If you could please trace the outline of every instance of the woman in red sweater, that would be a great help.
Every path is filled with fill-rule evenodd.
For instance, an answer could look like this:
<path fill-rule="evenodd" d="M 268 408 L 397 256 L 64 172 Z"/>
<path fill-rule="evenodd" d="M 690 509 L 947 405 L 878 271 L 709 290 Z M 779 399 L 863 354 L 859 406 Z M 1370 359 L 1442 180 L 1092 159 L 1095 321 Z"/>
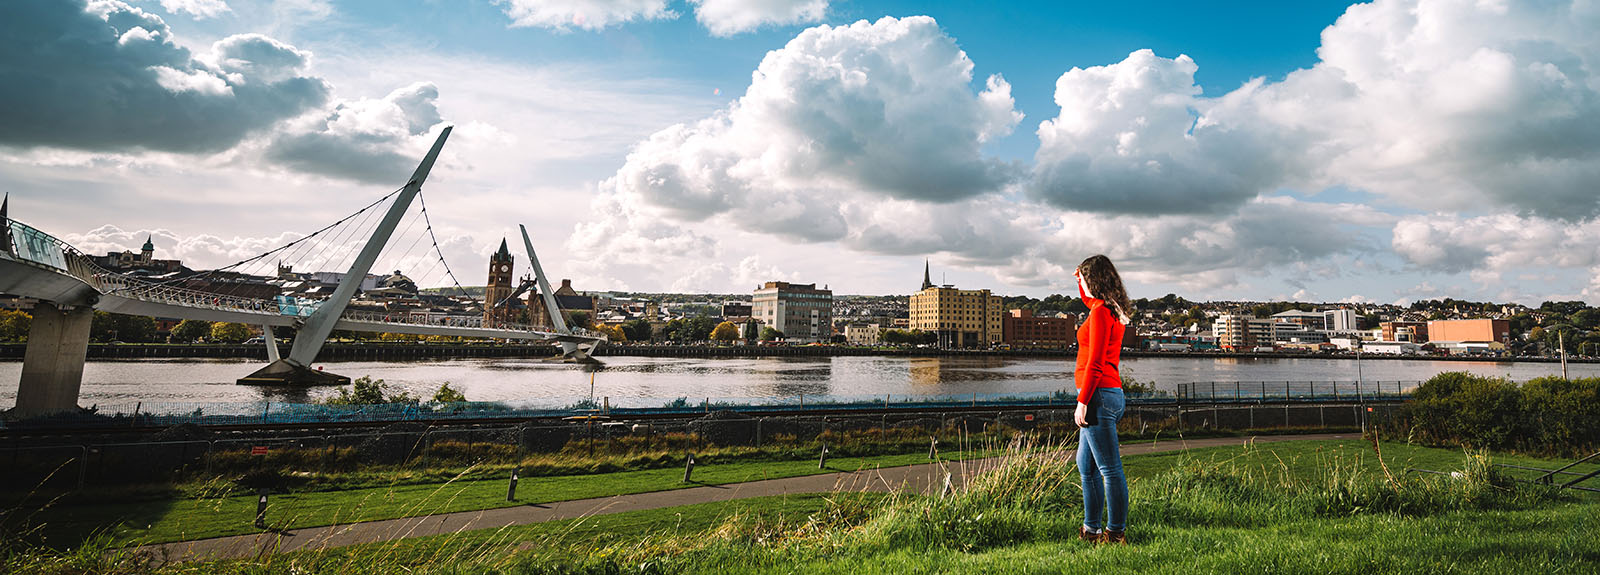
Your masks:
<path fill-rule="evenodd" d="M 1079 536 L 1085 540 L 1124 543 L 1128 503 L 1128 492 L 1119 452 L 1117 426 L 1126 406 L 1118 368 L 1124 332 L 1131 319 L 1128 313 L 1132 308 L 1119 274 L 1105 255 L 1096 255 L 1083 261 L 1076 271 L 1081 299 L 1089 309 L 1088 318 L 1077 331 L 1078 347 L 1074 377 L 1077 388 L 1076 422 L 1079 427 L 1078 467 L 1081 475 L 1085 517 Z M 1102 531 L 1103 511 L 1110 511 Z"/>

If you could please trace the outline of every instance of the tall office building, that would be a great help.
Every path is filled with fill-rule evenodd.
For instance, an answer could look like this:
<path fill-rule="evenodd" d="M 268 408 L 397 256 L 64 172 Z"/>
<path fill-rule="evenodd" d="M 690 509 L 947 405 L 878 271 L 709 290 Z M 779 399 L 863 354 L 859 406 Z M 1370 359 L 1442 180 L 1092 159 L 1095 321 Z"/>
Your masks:
<path fill-rule="evenodd" d="M 755 290 L 750 309 L 751 317 L 767 326 L 781 331 L 789 341 L 802 342 L 812 342 L 827 341 L 832 335 L 832 295 L 830 290 L 817 288 L 815 284 L 793 284 L 786 282 L 766 282 L 762 287 Z"/>
<path fill-rule="evenodd" d="M 1330 310 L 1323 311 L 1324 317 L 1325 329 L 1332 331 L 1343 332 L 1354 331 L 1359 329 L 1360 317 L 1354 310 L 1346 308 Z"/>
<path fill-rule="evenodd" d="M 961 290 L 949 285 L 933 286 L 926 266 L 923 288 L 910 297 L 910 325 L 912 329 L 937 333 L 940 347 L 961 348 L 991 347 L 1002 342 L 1004 337 L 1002 318 L 1002 299 L 986 289 L 976 290 Z"/>

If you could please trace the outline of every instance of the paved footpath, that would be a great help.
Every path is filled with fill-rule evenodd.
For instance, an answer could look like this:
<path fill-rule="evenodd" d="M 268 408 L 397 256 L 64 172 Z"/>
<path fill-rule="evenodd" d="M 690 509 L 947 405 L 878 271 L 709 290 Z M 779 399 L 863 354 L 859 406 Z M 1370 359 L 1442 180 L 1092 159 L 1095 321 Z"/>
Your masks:
<path fill-rule="evenodd" d="M 960 486 L 964 480 L 998 464 L 999 458 L 961 462 L 948 462 L 874 469 L 606 497 L 475 511 L 470 511 L 187 541 L 139 547 L 137 551 L 160 563 L 264 556 L 270 554 L 335 547 L 619 513 L 768 496 L 846 491 L 883 492 L 902 490 L 930 495 L 943 490 L 947 475 L 952 486 Z M 1210 447 L 1302 440 L 1358 439 L 1359 434 L 1317 434 L 1172 440 L 1124 445 L 1121 452 L 1126 456 Z"/>

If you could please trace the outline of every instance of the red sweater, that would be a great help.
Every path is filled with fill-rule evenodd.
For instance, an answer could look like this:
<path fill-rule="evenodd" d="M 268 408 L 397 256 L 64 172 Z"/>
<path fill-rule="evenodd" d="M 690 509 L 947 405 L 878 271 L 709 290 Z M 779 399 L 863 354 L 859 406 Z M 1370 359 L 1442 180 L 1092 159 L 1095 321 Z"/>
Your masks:
<path fill-rule="evenodd" d="M 1117 320 L 1113 311 L 1104 301 L 1084 296 L 1083 300 L 1090 309 L 1087 321 L 1077 330 L 1078 347 L 1074 380 L 1078 389 L 1077 400 L 1081 403 L 1088 404 L 1097 388 L 1120 388 L 1122 383 L 1118 369 L 1125 326 Z"/>

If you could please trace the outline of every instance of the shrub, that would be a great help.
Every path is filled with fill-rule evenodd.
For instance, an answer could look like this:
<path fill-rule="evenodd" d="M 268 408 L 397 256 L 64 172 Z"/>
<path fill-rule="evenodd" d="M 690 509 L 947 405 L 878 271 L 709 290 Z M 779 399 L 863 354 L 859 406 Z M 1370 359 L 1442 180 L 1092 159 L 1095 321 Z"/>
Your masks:
<path fill-rule="evenodd" d="M 468 400 L 463 393 L 451 387 L 449 382 L 445 382 L 441 386 L 434 394 L 431 401 L 437 404 L 463 403 Z"/>
<path fill-rule="evenodd" d="M 418 399 L 414 396 L 385 384 L 382 379 L 375 380 L 368 376 L 363 376 L 353 381 L 350 388 L 340 387 L 337 395 L 326 399 L 321 402 L 328 405 L 371 405 L 405 403 L 418 404 Z"/>
<path fill-rule="evenodd" d="M 1561 456 L 1592 453 L 1600 444 L 1600 378 L 1564 379 L 1555 377 L 1539 378 L 1520 385 L 1505 379 L 1450 372 L 1433 377 L 1418 388 L 1413 399 L 1400 409 L 1392 421 L 1380 429 L 1391 436 L 1431 445 L 1461 445 L 1477 449 L 1510 450 Z"/>

